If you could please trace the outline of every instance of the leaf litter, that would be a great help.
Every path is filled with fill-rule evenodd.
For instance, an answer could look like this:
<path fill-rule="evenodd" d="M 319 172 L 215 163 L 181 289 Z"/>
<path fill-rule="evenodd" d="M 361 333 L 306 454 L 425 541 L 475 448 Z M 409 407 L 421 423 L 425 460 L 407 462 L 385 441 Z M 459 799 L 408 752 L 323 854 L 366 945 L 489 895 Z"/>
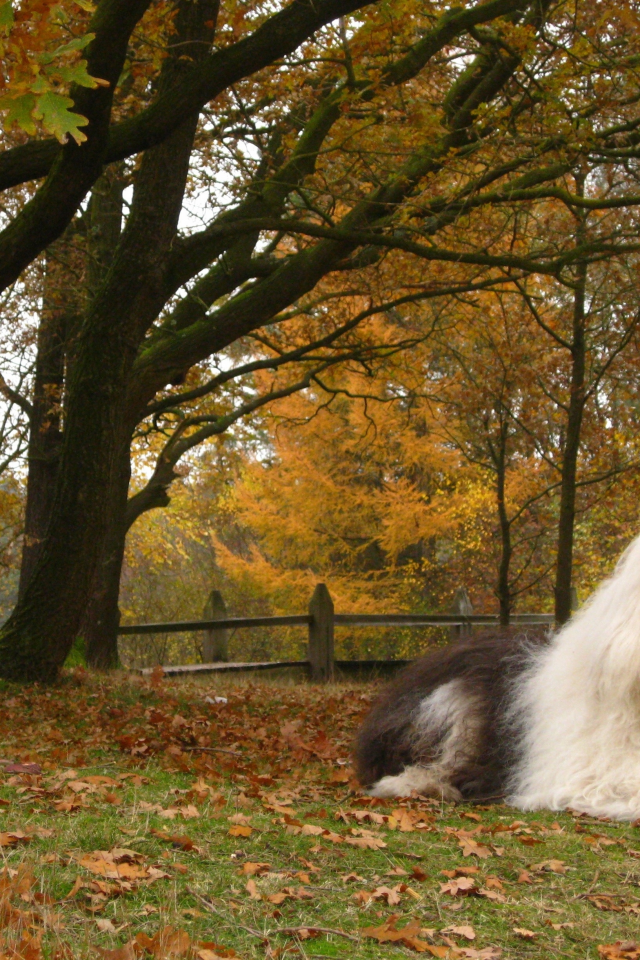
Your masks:
<path fill-rule="evenodd" d="M 350 744 L 376 688 L 366 684 L 324 688 L 246 683 L 225 684 L 223 697 L 210 684 L 167 680 L 160 670 L 148 682 L 115 677 L 95 679 L 80 669 L 63 679 L 64 692 L 14 687 L 0 704 L 1 786 L 0 960 L 58 960 L 91 954 L 110 960 L 142 958 L 264 958 L 305 957 L 303 943 L 313 941 L 314 957 L 339 943 L 340 956 L 409 955 L 495 960 L 526 950 L 531 958 L 560 951 L 566 956 L 640 959 L 640 948 L 633 938 L 638 912 L 638 826 L 608 824 L 573 813 L 522 817 L 503 806 L 456 807 L 420 796 L 388 802 L 362 795 L 349 768 Z"/>

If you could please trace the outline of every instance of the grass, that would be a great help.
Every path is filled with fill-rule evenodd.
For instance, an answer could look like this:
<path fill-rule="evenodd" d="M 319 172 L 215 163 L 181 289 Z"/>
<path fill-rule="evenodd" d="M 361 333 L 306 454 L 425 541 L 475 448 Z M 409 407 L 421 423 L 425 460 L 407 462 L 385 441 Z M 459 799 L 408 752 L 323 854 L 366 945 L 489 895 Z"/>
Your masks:
<path fill-rule="evenodd" d="M 109 960 L 131 960 L 147 951 L 159 958 L 187 956 L 298 957 L 379 958 L 412 955 L 524 958 L 597 958 L 599 945 L 633 940 L 639 926 L 640 840 L 637 828 L 563 813 L 522 814 L 502 805 L 473 807 L 418 801 L 384 803 L 361 796 L 348 771 L 349 744 L 375 690 L 356 684 L 323 688 L 280 683 L 209 680 L 146 683 L 121 676 L 100 681 L 78 669 L 54 690 L 7 688 L 0 705 L 0 755 L 4 760 L 39 764 L 43 773 L 6 772 L 0 792 L 1 831 L 0 924 L 4 926 L 5 955 L 35 960 L 42 956 L 103 956 Z M 399 930 L 415 920 L 404 941 L 381 940 L 361 932 L 367 928 Z"/>

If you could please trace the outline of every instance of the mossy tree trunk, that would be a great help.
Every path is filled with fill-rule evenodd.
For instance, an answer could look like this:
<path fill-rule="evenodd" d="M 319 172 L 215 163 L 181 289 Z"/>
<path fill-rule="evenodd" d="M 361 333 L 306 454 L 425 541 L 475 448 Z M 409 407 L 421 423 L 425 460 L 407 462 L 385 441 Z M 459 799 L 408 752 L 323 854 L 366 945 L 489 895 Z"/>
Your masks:
<path fill-rule="evenodd" d="M 65 271 L 60 259 L 65 260 L 65 242 L 62 238 L 50 250 L 46 259 L 43 301 L 37 339 L 37 350 L 33 394 L 29 419 L 28 478 L 24 533 L 19 586 L 19 598 L 23 596 L 28 582 L 38 560 L 50 520 L 62 444 L 61 417 L 65 364 L 65 342 L 70 301 L 64 286 Z"/>
<path fill-rule="evenodd" d="M 144 154 L 137 177 L 127 225 L 103 282 L 82 319 L 72 345 L 73 359 L 67 376 L 64 429 L 47 533 L 16 609 L 0 632 L 0 674 L 8 679 L 49 681 L 55 678 L 81 628 L 86 613 L 95 571 L 105 546 L 112 506 L 124 490 L 123 464 L 128 463 L 131 438 L 142 411 L 131 402 L 131 383 L 136 356 L 149 326 L 159 314 L 168 296 L 162 273 L 176 233 L 198 117 L 196 113 L 184 121 L 165 142 Z M 170 85 L 192 59 L 205 57 L 215 29 L 217 5 L 206 0 L 181 0 L 176 19 L 176 46 L 162 68 L 161 84 Z"/>

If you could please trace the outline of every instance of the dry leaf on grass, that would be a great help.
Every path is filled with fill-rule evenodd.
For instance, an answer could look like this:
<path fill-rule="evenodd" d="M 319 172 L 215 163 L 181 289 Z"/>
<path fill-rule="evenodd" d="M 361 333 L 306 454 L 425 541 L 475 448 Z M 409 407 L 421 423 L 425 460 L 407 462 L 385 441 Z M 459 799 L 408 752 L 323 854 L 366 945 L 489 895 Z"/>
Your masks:
<path fill-rule="evenodd" d="M 460 926 L 449 926 L 440 931 L 443 934 L 449 934 L 463 937 L 468 940 L 473 941 L 476 937 L 475 929 L 470 925 L 462 925 Z"/>
<path fill-rule="evenodd" d="M 140 854 L 124 849 L 116 848 L 111 851 L 95 851 L 81 857 L 78 862 L 83 867 L 92 873 L 110 879 L 138 880 L 149 878 L 148 868 L 142 862 L 144 858 Z"/>
<path fill-rule="evenodd" d="M 353 895 L 354 899 L 363 905 L 369 904 L 372 900 L 385 900 L 389 906 L 394 906 L 400 903 L 400 896 L 401 884 L 392 888 L 385 886 L 378 887 L 372 891 L 360 891 Z"/>
<path fill-rule="evenodd" d="M 564 875 L 567 873 L 567 868 L 563 860 L 552 859 L 538 863 L 529 865 L 529 870 L 535 873 L 546 872 L 552 872 L 557 874 Z"/>
<path fill-rule="evenodd" d="M 243 865 L 240 872 L 246 876 L 260 876 L 266 873 L 270 870 L 270 863 L 246 861 Z"/>
<path fill-rule="evenodd" d="M 234 950 L 211 942 L 193 942 L 186 931 L 168 926 L 164 926 L 152 938 L 143 932 L 139 933 L 124 946 L 111 950 L 98 947 L 95 948 L 104 960 L 137 960 L 144 955 L 150 955 L 156 960 L 226 960 L 238 957 Z"/>
<path fill-rule="evenodd" d="M 463 876 L 458 878 L 453 879 L 446 883 L 440 883 L 440 892 L 456 897 L 477 894 L 479 890 L 477 883 L 472 878 Z"/>
<path fill-rule="evenodd" d="M 612 944 L 598 946 L 598 955 L 605 960 L 640 960 L 640 945 L 634 941 L 618 941 Z"/>
<path fill-rule="evenodd" d="M 506 902 L 506 897 L 497 889 L 495 889 L 496 883 L 501 887 L 503 886 L 497 878 L 489 878 L 489 881 L 493 881 L 493 885 L 480 888 L 472 877 L 460 876 L 440 885 L 440 892 L 454 897 L 477 896 L 496 902 L 502 903 Z M 441 871 L 447 873 L 449 871 Z"/>
<path fill-rule="evenodd" d="M 195 850 L 199 853 L 199 848 L 195 846 L 194 842 L 190 837 L 186 835 L 170 834 L 164 831 L 155 829 L 151 829 L 150 833 L 157 838 L 169 843 L 174 847 L 186 851 L 190 851 Z"/>
<path fill-rule="evenodd" d="M 28 843 L 32 837 L 20 830 L 9 832 L 0 832 L 0 847 L 13 846 L 17 845 L 19 843 Z"/>
<path fill-rule="evenodd" d="M 354 837 L 347 837 L 343 838 L 347 844 L 361 849 L 369 849 L 376 850 L 385 848 L 388 845 L 380 838 L 370 834 L 366 831 L 363 831 L 364 836 Z"/>
<path fill-rule="evenodd" d="M 26 763 L 10 763 L 4 766 L 4 773 L 19 774 L 41 775 L 43 771 L 41 766 L 37 763 L 31 762 Z"/>
<path fill-rule="evenodd" d="M 514 927 L 513 932 L 521 939 L 529 941 L 533 941 L 537 936 L 536 932 L 524 928 Z"/>
<path fill-rule="evenodd" d="M 256 882 L 252 879 L 249 879 L 246 885 L 246 889 L 249 894 L 250 898 L 254 900 L 261 900 L 262 898 L 257 888 Z"/>
<path fill-rule="evenodd" d="M 157 880 L 170 877 L 168 873 L 160 868 L 145 864 L 143 855 L 125 848 L 114 848 L 110 851 L 94 851 L 76 859 L 80 866 L 97 876 L 109 880 L 115 881 L 115 884 L 102 884 L 98 883 L 97 892 L 105 897 L 121 890 L 130 890 L 142 882 L 148 884 Z"/>
<path fill-rule="evenodd" d="M 481 859 L 484 859 L 492 856 L 493 852 L 491 848 L 483 844 L 479 843 L 472 838 L 461 838 L 459 842 L 464 857 L 466 857 L 474 855 Z"/>
<path fill-rule="evenodd" d="M 236 824 L 231 826 L 227 834 L 232 837 L 249 837 L 253 833 L 253 829 L 251 826 L 240 824 Z"/>
<path fill-rule="evenodd" d="M 439 953 L 434 953 L 429 944 L 418 938 L 421 928 L 421 922 L 416 919 L 411 920 L 402 928 L 398 929 L 396 925 L 398 919 L 398 915 L 392 915 L 380 926 L 363 928 L 360 932 L 363 937 L 374 939 L 381 943 L 389 942 L 401 944 L 418 952 L 430 952 L 438 957 Z M 445 952 L 440 955 L 445 956 L 448 948 L 444 948 Z"/>

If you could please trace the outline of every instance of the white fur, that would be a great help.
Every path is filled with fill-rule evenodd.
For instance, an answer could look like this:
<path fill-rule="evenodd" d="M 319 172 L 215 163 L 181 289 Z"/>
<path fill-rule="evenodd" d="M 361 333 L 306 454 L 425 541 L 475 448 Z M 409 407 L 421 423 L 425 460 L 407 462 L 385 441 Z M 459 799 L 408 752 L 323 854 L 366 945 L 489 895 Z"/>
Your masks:
<path fill-rule="evenodd" d="M 626 549 L 612 577 L 601 585 L 581 611 L 556 635 L 549 646 L 535 652 L 513 686 L 501 734 L 515 748 L 515 759 L 508 781 L 508 801 L 524 810 L 573 808 L 592 815 L 624 820 L 640 819 L 640 536 Z M 398 776 L 385 776 L 370 788 L 371 795 L 382 797 L 409 795 L 412 791 L 453 800 L 461 798 L 452 781 L 456 768 L 479 753 L 483 699 L 473 695 L 463 681 L 455 678 L 443 684 L 424 699 L 415 713 L 413 735 L 416 757 L 427 756 L 436 741 L 439 751 L 430 763 L 409 766 Z"/>
<path fill-rule="evenodd" d="M 510 714 L 522 731 L 520 759 L 511 777 L 509 801 L 524 810 L 573 808 L 594 815 L 626 820 L 640 817 L 640 537 L 625 551 L 611 579 L 603 583 L 582 610 L 557 634 L 550 647 L 538 654 L 515 688 Z"/>
<path fill-rule="evenodd" d="M 476 733 L 478 725 L 477 715 L 478 701 L 468 693 L 462 681 L 455 679 L 441 685 L 420 703 L 414 722 L 414 740 L 418 751 L 421 739 L 431 743 L 435 734 L 441 738 L 438 757 L 428 766 L 413 765 L 408 767 L 399 775 L 382 777 L 369 791 L 370 795 L 382 798 L 408 796 L 414 791 L 423 795 L 451 800 L 461 800 L 461 793 L 449 782 L 457 764 L 473 752 L 477 742 Z"/>

